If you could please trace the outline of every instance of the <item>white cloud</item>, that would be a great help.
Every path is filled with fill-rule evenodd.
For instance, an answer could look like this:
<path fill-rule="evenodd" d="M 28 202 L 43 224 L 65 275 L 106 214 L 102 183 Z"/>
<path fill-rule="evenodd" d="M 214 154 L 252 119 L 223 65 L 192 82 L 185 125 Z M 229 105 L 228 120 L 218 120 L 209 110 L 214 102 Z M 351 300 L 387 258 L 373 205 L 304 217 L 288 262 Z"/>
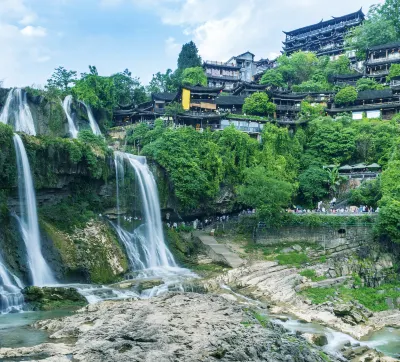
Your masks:
<path fill-rule="evenodd" d="M 45 37 L 47 34 L 47 30 L 44 28 L 40 26 L 37 26 L 37 27 L 29 25 L 22 29 L 20 31 L 22 35 L 30 37 Z"/>
<path fill-rule="evenodd" d="M 181 48 L 181 44 L 177 43 L 175 39 L 176 38 L 170 37 L 165 41 L 165 49 L 167 56 L 173 57 L 175 56 L 177 57 Z"/>
<path fill-rule="evenodd" d="M 264 0 L 129 0 L 137 6 L 144 7 L 158 15 L 164 24 L 180 26 L 184 35 L 193 39 L 197 45 L 203 59 L 226 60 L 231 56 L 249 50 L 256 54 L 257 58 L 276 57 L 282 48 L 281 41 L 285 39 L 282 30 L 289 30 L 319 22 L 322 17 L 326 20 L 333 16 L 337 16 L 356 11 L 363 5 L 365 13 L 376 0 L 337 0 L 333 2 L 329 0 L 282 0 L 278 1 Z"/>

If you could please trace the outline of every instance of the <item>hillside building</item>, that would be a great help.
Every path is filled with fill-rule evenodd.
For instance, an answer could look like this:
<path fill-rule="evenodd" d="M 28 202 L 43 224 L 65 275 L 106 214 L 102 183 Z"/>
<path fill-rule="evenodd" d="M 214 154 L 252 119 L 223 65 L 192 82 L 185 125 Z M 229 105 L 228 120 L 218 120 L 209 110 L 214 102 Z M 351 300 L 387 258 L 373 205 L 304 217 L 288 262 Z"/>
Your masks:
<path fill-rule="evenodd" d="M 349 30 L 361 24 L 365 18 L 365 16 L 361 9 L 354 13 L 339 17 L 333 17 L 332 19 L 315 24 L 284 33 L 286 37 L 284 44 L 283 52 L 290 55 L 298 51 L 309 51 L 316 52 L 318 56 L 327 55 L 334 58 L 336 56 L 344 53 L 344 39 Z"/>
<path fill-rule="evenodd" d="M 396 42 L 372 47 L 367 50 L 367 58 L 365 64 L 365 75 L 368 77 L 373 78 L 382 83 L 386 83 L 386 77 L 389 73 L 390 66 L 393 64 L 400 63 L 400 42 Z"/>

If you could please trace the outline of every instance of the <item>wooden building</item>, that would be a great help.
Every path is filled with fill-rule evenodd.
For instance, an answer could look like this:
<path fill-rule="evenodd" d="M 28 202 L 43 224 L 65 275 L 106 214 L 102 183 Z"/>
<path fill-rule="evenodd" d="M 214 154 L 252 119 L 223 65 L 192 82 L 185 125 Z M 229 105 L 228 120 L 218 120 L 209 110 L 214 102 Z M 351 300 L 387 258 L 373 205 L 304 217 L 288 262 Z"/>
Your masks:
<path fill-rule="evenodd" d="M 291 31 L 285 32 L 286 38 L 284 45 L 283 52 L 290 55 L 297 51 L 309 51 L 316 52 L 319 56 L 323 55 L 336 56 L 344 53 L 344 39 L 349 30 L 361 24 L 365 17 L 361 9 L 359 11 L 340 17 L 334 17 L 330 20 L 324 21 Z"/>
<path fill-rule="evenodd" d="M 365 64 L 365 75 L 371 78 L 373 78 L 382 83 L 386 83 L 386 77 L 389 73 L 390 67 L 393 64 L 400 63 L 400 42 L 394 42 L 396 43 L 391 43 L 372 47 L 367 50 L 367 58 Z"/>
<path fill-rule="evenodd" d="M 358 73 L 354 73 L 356 74 L 337 74 L 332 76 L 329 80 L 337 86 L 343 87 L 344 86 L 356 86 L 357 81 L 362 78 L 363 78 L 363 75 Z"/>
<path fill-rule="evenodd" d="M 337 105 L 333 103 L 331 108 L 326 110 L 330 115 L 334 116 L 340 113 L 348 112 L 352 114 L 353 120 L 362 119 L 364 115 L 368 118 L 374 118 L 391 119 L 394 115 L 400 111 L 400 95 L 393 92 L 392 88 L 391 89 L 375 90 L 362 91 L 358 93 L 358 98 L 353 103 L 346 105 Z"/>

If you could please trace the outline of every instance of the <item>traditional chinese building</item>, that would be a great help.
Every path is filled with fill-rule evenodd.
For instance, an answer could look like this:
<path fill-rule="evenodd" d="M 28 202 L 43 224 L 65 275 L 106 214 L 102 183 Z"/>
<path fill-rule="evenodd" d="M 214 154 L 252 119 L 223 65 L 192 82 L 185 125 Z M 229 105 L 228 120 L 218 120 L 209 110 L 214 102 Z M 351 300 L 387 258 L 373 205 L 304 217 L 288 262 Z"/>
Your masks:
<path fill-rule="evenodd" d="M 254 81 L 256 76 L 260 76 L 267 70 L 275 66 L 275 62 L 267 59 L 261 59 L 257 61 L 254 60 L 255 55 L 249 51 L 244 53 L 230 58 L 227 62 L 205 61 L 203 65 L 208 81 L 208 87 L 224 87 L 226 92 L 232 90 L 238 86 L 241 82 L 245 82 L 249 83 Z"/>
<path fill-rule="evenodd" d="M 283 50 L 288 56 L 297 51 L 309 51 L 316 52 L 318 56 L 325 55 L 331 56 L 333 57 L 344 53 L 344 38 L 349 30 L 361 24 L 365 18 L 365 17 L 361 9 L 354 13 L 339 17 L 334 17 L 330 20 L 324 21 L 311 25 L 288 32 L 284 32 L 286 36 Z"/>
<path fill-rule="evenodd" d="M 232 90 L 232 95 L 240 96 L 244 96 L 246 97 L 252 95 L 253 93 L 260 92 L 265 92 L 267 87 L 265 86 L 267 85 L 254 84 L 256 83 L 240 82 L 236 88 Z"/>
<path fill-rule="evenodd" d="M 347 86 L 356 86 L 358 80 L 364 77 L 362 76 L 364 75 L 357 73 L 353 74 L 339 74 L 333 75 L 330 79 L 331 82 L 335 85 L 340 87 Z"/>
<path fill-rule="evenodd" d="M 386 81 L 386 77 L 389 73 L 390 67 L 393 64 L 400 63 L 400 42 L 396 42 L 372 47 L 367 50 L 367 58 L 365 64 L 365 75 L 371 78 L 375 78 L 378 82 L 385 83 Z"/>
<path fill-rule="evenodd" d="M 275 118 L 283 122 L 291 123 L 295 121 L 298 117 L 301 110 L 301 104 L 303 101 L 307 101 L 311 104 L 318 104 L 322 105 L 326 107 L 332 99 L 333 92 L 304 93 L 280 93 L 276 92 L 270 96 L 273 102 L 276 106 L 276 111 Z"/>
<path fill-rule="evenodd" d="M 334 116 L 340 113 L 348 112 L 352 114 L 352 119 L 362 119 L 364 115 L 368 118 L 374 118 L 391 119 L 394 115 L 400 111 L 400 95 L 395 93 L 392 89 L 386 89 L 382 90 L 371 90 L 359 92 L 356 101 L 350 104 L 344 105 L 337 105 L 333 103 L 330 109 L 326 109 L 330 115 Z"/>

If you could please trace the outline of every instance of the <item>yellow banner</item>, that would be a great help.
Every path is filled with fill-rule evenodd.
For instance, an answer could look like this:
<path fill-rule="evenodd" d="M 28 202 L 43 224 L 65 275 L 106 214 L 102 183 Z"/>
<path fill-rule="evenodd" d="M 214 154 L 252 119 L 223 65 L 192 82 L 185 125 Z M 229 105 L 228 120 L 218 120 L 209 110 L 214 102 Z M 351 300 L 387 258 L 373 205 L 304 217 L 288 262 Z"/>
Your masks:
<path fill-rule="evenodd" d="M 186 89 L 183 89 L 182 92 L 182 106 L 184 110 L 189 110 L 190 108 L 190 104 L 191 94 L 190 90 Z"/>

